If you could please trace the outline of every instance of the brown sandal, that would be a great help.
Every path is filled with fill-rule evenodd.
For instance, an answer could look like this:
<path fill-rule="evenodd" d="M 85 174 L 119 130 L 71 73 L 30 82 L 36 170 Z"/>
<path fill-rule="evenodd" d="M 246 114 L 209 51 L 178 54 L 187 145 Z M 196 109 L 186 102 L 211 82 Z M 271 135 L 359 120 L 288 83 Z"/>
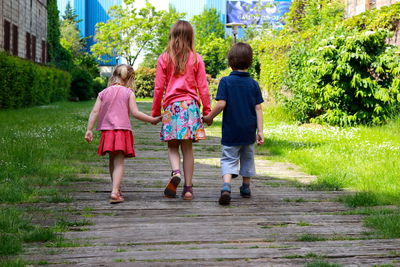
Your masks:
<path fill-rule="evenodd" d="M 176 197 L 176 193 L 177 187 L 179 184 L 181 180 L 180 176 L 181 178 L 180 172 L 174 172 L 170 175 L 172 176 L 169 182 L 166 186 L 164 192 L 164 196 L 168 198 L 174 198 Z"/>
<path fill-rule="evenodd" d="M 120 193 L 111 193 L 110 202 L 110 204 L 115 204 L 124 202 L 124 199 Z"/>
<path fill-rule="evenodd" d="M 184 200 L 192 200 L 193 198 L 193 186 L 184 186 L 184 188 L 182 192 L 183 201 Z M 187 193 L 191 194 L 189 195 L 185 194 Z"/>

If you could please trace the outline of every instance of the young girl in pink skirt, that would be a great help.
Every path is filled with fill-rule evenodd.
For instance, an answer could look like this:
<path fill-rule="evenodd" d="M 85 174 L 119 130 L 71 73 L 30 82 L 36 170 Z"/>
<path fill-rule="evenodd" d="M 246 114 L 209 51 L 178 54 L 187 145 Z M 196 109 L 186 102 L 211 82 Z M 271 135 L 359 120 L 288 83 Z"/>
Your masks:
<path fill-rule="evenodd" d="M 155 124 L 161 121 L 161 117 L 152 117 L 139 111 L 136 102 L 135 94 L 132 89 L 134 81 L 134 72 L 133 67 L 123 64 L 116 67 L 111 78 L 109 80 L 108 87 L 99 93 L 89 118 L 87 129 L 85 136 L 86 141 L 90 143 L 93 139 L 93 128 L 97 118 L 99 118 L 96 130 L 101 131 L 101 135 L 100 144 L 97 153 L 101 155 L 109 154 L 109 169 L 112 182 L 112 189 L 110 203 L 119 203 L 124 201 L 120 190 L 122 180 L 124 173 L 124 161 L 126 157 L 135 157 L 134 142 L 130 120 L 130 113 L 137 119 Z"/>
<path fill-rule="evenodd" d="M 172 170 L 169 182 L 165 188 L 164 193 L 165 197 L 175 197 L 176 193 L 177 187 L 181 180 L 180 157 L 179 148 L 181 148 L 183 156 L 183 167 L 185 184 L 183 189 L 182 196 L 184 200 L 189 200 L 193 199 L 192 179 L 194 168 L 194 159 L 192 146 L 192 142 L 206 138 L 199 107 L 201 101 L 203 108 L 203 115 L 207 115 L 210 111 L 210 97 L 208 88 L 204 63 L 200 55 L 195 52 L 194 43 L 194 32 L 190 22 L 179 20 L 173 26 L 170 31 L 168 44 L 166 50 L 158 59 L 156 73 L 155 85 L 152 112 L 152 117 L 161 116 L 161 106 L 164 110 L 160 135 L 161 141 L 168 143 L 168 156 Z"/>

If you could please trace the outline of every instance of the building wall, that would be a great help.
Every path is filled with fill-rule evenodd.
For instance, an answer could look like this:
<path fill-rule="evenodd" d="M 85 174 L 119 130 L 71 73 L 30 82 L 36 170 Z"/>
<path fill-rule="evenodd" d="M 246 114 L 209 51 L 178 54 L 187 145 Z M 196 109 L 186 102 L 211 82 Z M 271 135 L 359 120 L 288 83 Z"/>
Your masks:
<path fill-rule="evenodd" d="M 81 21 L 78 23 L 78 27 L 80 34 L 82 38 L 86 37 L 90 37 L 87 41 L 87 51 L 90 52 L 90 48 L 94 43 L 93 37 L 95 36 L 95 25 L 100 22 L 106 22 L 109 18 L 107 12 L 110 7 L 114 5 L 122 5 L 122 0 L 57 0 L 58 8 L 60 12 L 60 16 L 65 15 L 65 8 L 68 2 L 69 1 L 71 6 L 74 10 L 77 16 L 77 19 Z M 100 62 L 101 65 L 115 65 L 116 63 L 115 58 L 106 58 L 112 60 L 109 62 Z"/>
<path fill-rule="evenodd" d="M 10 35 L 10 54 L 13 54 L 22 58 L 28 58 L 38 62 L 45 62 L 47 55 L 47 0 L 0 0 L 0 50 L 5 51 L 5 27 L 6 21 L 10 23 L 11 28 Z M 30 38 L 29 48 L 27 43 Z"/>
<path fill-rule="evenodd" d="M 186 13 L 186 15 L 184 19 L 190 21 L 193 16 L 201 14 L 204 10 L 205 9 L 215 8 L 220 15 L 220 19 L 222 23 L 226 24 L 226 0 L 200 0 L 196 1 L 178 0 L 169 0 L 170 5 L 171 5 L 176 8 L 177 11 Z"/>
<path fill-rule="evenodd" d="M 400 0 L 344 0 L 344 1 L 346 5 L 347 17 L 349 17 L 360 14 L 360 13 L 364 12 L 369 9 L 376 8 L 381 8 L 379 7 L 390 5 L 395 3 L 400 2 Z"/>

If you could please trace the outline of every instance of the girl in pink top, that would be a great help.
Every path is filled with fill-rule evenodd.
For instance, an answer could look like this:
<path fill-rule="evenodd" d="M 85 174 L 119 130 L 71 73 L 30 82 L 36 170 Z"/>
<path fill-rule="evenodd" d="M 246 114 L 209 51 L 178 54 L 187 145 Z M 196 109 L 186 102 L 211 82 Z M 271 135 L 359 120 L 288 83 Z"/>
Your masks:
<path fill-rule="evenodd" d="M 179 147 L 181 147 L 183 158 L 183 166 L 185 182 L 184 188 L 182 194 L 183 200 L 189 200 L 193 199 L 192 179 L 194 167 L 194 159 L 192 146 L 192 142 L 206 138 L 199 107 L 201 101 L 203 108 L 203 116 L 207 115 L 210 111 L 210 97 L 208 88 L 204 63 L 200 55 L 195 53 L 194 44 L 194 34 L 192 26 L 186 21 L 179 20 L 173 26 L 170 32 L 168 45 L 165 52 L 161 54 L 158 60 L 157 65 L 152 112 L 153 117 L 161 115 L 161 105 L 164 110 L 160 135 L 160 140 L 168 142 L 168 155 L 172 170 L 171 178 L 164 191 L 165 197 L 175 197 L 177 187 L 181 179 Z"/>
<path fill-rule="evenodd" d="M 130 113 L 137 119 L 155 124 L 162 120 L 160 116 L 155 118 L 147 115 L 139 111 L 136 102 L 135 95 L 132 89 L 134 80 L 134 71 L 131 66 L 123 64 L 116 67 L 109 81 L 108 87 L 99 93 L 95 104 L 91 112 L 88 123 L 85 139 L 90 143 L 93 139 L 93 127 L 98 117 L 99 117 L 96 130 L 101 131 L 101 135 L 100 144 L 97 153 L 101 155 L 109 154 L 109 169 L 112 182 L 112 189 L 110 203 L 119 203 L 124 201 L 120 189 L 124 171 L 124 161 L 125 157 L 135 157 L 134 142 L 129 114 Z"/>

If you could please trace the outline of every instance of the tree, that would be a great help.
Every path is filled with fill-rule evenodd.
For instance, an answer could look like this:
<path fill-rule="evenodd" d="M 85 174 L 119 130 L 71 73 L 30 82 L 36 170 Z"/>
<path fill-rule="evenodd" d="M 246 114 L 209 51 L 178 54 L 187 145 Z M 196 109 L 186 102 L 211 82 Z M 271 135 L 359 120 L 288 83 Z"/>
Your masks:
<path fill-rule="evenodd" d="M 111 7 L 109 11 L 110 19 L 105 23 L 99 23 L 96 25 L 97 33 L 95 37 L 96 43 L 91 47 L 93 54 L 100 58 L 105 55 L 114 56 L 121 56 L 125 58 L 130 65 L 134 64 L 140 54 L 144 51 L 148 51 L 155 47 L 159 41 L 161 31 L 165 31 L 164 21 L 169 21 L 169 14 L 165 11 L 157 11 L 153 5 L 146 1 L 145 7 L 140 9 L 134 8 L 134 0 L 123 0 L 128 7 L 116 6 Z"/>
<path fill-rule="evenodd" d="M 70 3 L 70 1 L 68 1 L 66 7 L 65 11 L 65 15 L 62 16 L 63 20 L 73 21 L 80 22 L 77 18 L 78 18 L 78 15 L 76 15 L 75 11 L 72 7 Z"/>
<path fill-rule="evenodd" d="M 66 49 L 61 46 L 60 41 L 60 27 L 59 12 L 57 6 L 57 0 L 48 0 L 48 30 L 47 34 L 49 58 L 50 61 L 49 64 L 65 70 L 70 70 L 73 64 L 72 61 L 72 57 L 70 53 Z"/>
<path fill-rule="evenodd" d="M 220 15 L 214 7 L 210 9 L 206 9 L 199 15 L 195 15 L 191 20 L 191 22 L 194 26 L 196 33 L 196 41 L 201 42 L 209 39 L 210 34 L 212 34 L 218 38 L 224 38 L 225 36 L 224 24 L 219 19 Z"/>
<path fill-rule="evenodd" d="M 62 16 L 63 19 L 60 24 L 60 31 L 61 35 L 60 40 L 61 45 L 66 49 L 72 54 L 74 58 L 79 57 L 83 52 L 84 47 L 86 46 L 86 42 L 87 38 L 81 38 L 80 33 L 78 28 L 78 24 L 80 21 L 71 6 L 69 1 L 68 1 L 65 12 L 65 15 Z"/>
<path fill-rule="evenodd" d="M 344 6 L 341 0 L 295 0 L 292 4 L 290 10 L 286 16 L 287 28 L 288 31 L 297 32 L 304 30 L 310 29 L 318 25 L 334 25 L 343 20 L 344 10 Z"/>
<path fill-rule="evenodd" d="M 170 29 L 173 24 L 178 20 L 184 17 L 185 13 L 178 13 L 174 7 L 170 5 L 168 12 L 164 17 L 166 18 L 162 21 L 160 21 L 155 35 L 159 37 L 154 41 L 152 46 L 148 48 L 145 55 L 143 63 L 140 65 L 143 66 L 153 68 L 155 67 L 158 56 L 163 53 L 168 43 L 168 38 Z"/>
<path fill-rule="evenodd" d="M 199 54 L 202 55 L 206 66 L 206 72 L 214 77 L 222 70 L 227 67 L 226 59 L 228 51 L 230 47 L 231 39 L 225 39 L 224 25 L 219 19 L 219 15 L 216 9 L 205 9 L 201 14 L 193 17 L 191 21 L 194 27 L 196 35 L 196 49 Z"/>

